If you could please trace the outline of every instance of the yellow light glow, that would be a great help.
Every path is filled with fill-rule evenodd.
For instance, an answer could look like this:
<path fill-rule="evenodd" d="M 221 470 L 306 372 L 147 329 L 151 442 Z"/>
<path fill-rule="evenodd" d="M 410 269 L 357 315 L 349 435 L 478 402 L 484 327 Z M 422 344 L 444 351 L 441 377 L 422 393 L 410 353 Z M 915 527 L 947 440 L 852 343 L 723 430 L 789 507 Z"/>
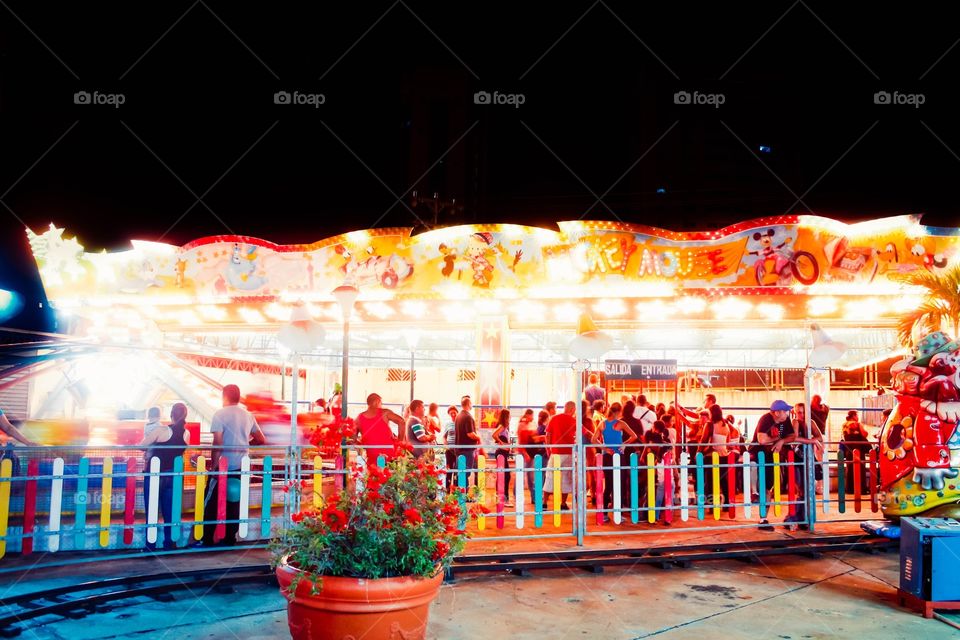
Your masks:
<path fill-rule="evenodd" d="M 851 239 L 884 234 L 899 230 L 910 231 L 918 225 L 917 217 L 910 215 L 901 215 L 849 224 L 827 218 L 816 216 L 801 216 L 802 222 L 806 223 L 816 229 L 826 231 L 832 234 L 846 237 Z M 924 235 L 926 231 L 921 231 L 920 235 Z"/>
<path fill-rule="evenodd" d="M 383 302 L 378 301 L 376 302 L 368 302 L 363 305 L 366 312 L 382 320 L 394 315 L 395 311 L 392 307 Z"/>
<path fill-rule="evenodd" d="M 427 307 L 424 302 L 413 300 L 405 300 L 401 305 L 401 310 L 404 315 L 416 318 L 422 318 L 426 315 Z"/>
<path fill-rule="evenodd" d="M 592 308 L 597 314 L 612 318 L 625 315 L 627 311 L 624 301 L 620 298 L 600 299 L 592 305 Z"/>
<path fill-rule="evenodd" d="M 285 322 L 289 321 L 291 313 L 291 308 L 287 306 L 272 302 L 264 310 L 267 316 L 273 320 L 281 322 Z"/>
<path fill-rule="evenodd" d="M 581 307 L 572 303 L 566 302 L 557 305 L 553 307 L 553 314 L 556 320 L 567 323 L 571 323 L 576 322 L 579 317 L 581 312 Z"/>
<path fill-rule="evenodd" d="M 874 319 L 883 315 L 887 310 L 887 305 L 883 300 L 876 298 L 859 298 L 845 303 L 843 317 L 849 320 L 867 320 Z"/>
<path fill-rule="evenodd" d="M 474 319 L 475 315 L 472 309 L 463 304 L 446 304 L 441 307 L 441 311 L 449 323 L 466 323 L 470 322 Z"/>
<path fill-rule="evenodd" d="M 502 303 L 500 300 L 492 299 L 480 299 L 475 301 L 474 302 L 474 306 L 478 313 L 485 314 L 494 314 L 499 313 L 502 309 Z"/>
<path fill-rule="evenodd" d="M 836 298 L 828 296 L 813 296 L 807 302 L 807 310 L 810 315 L 818 317 L 831 315 L 837 312 L 838 306 L 838 302 Z"/>
<path fill-rule="evenodd" d="M 193 325 L 200 325 L 202 322 L 197 314 L 191 310 L 182 310 L 173 314 L 179 324 L 186 326 Z"/>
<path fill-rule="evenodd" d="M 785 313 L 785 309 L 782 305 L 770 303 L 761 303 L 756 306 L 756 311 L 763 317 L 768 320 L 774 321 L 778 321 L 782 319 Z"/>
<path fill-rule="evenodd" d="M 707 305 L 707 301 L 703 298 L 690 296 L 681 297 L 676 306 L 678 311 L 684 314 L 694 314 L 703 312 Z"/>
<path fill-rule="evenodd" d="M 545 308 L 543 304 L 533 302 L 529 300 L 521 300 L 510 306 L 510 312 L 520 321 L 532 322 L 543 319 L 546 312 Z"/>
<path fill-rule="evenodd" d="M 204 320 L 210 320 L 211 322 L 215 322 L 227 319 L 227 313 L 226 309 L 210 304 L 205 304 L 197 308 Z"/>
<path fill-rule="evenodd" d="M 732 319 L 741 319 L 745 318 L 752 308 L 751 304 L 740 299 L 731 297 L 727 297 L 716 302 L 711 305 L 715 316 L 717 320 Z"/>
<path fill-rule="evenodd" d="M 257 310 L 246 307 L 240 307 L 237 311 L 240 316 L 249 324 L 262 324 L 266 321 L 263 315 Z"/>
<path fill-rule="evenodd" d="M 657 299 L 656 300 L 644 301 L 640 302 L 635 305 L 636 315 L 638 319 L 645 321 L 658 321 L 668 319 L 677 313 L 677 308 L 672 304 L 667 303 L 663 300 Z"/>
<path fill-rule="evenodd" d="M 365 230 L 359 230 L 357 231 L 353 231 L 346 234 L 347 241 L 354 244 L 361 244 L 366 242 L 369 240 L 370 236 L 369 232 Z"/>
<path fill-rule="evenodd" d="M 453 282 L 445 282 L 439 285 L 434 288 L 439 291 L 443 298 L 449 300 L 466 300 L 472 298 L 472 291 L 470 286 L 464 284 Z"/>

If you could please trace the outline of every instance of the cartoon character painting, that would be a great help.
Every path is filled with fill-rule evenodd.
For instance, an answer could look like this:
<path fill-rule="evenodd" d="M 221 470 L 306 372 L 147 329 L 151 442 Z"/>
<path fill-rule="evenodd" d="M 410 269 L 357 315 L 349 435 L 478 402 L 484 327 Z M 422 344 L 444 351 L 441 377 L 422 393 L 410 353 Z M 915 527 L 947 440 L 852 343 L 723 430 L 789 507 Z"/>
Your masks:
<path fill-rule="evenodd" d="M 791 247 L 793 239 L 789 237 L 784 238 L 777 243 L 775 230 L 771 228 L 763 232 L 755 232 L 751 237 L 755 244 L 753 250 L 747 251 L 748 255 L 755 255 L 754 270 L 758 286 L 790 286 L 794 279 L 805 285 L 813 284 L 819 278 L 820 272 L 815 256 L 805 251 L 794 251 Z"/>
<path fill-rule="evenodd" d="M 920 514 L 927 516 L 960 517 L 960 428 L 960 342 L 951 339 L 942 332 L 933 332 L 921 341 L 914 357 L 900 361 L 891 368 L 898 402 L 881 430 L 879 463 L 881 486 L 880 500 L 883 512 L 889 517 L 912 516 Z"/>
<path fill-rule="evenodd" d="M 235 289 L 246 291 L 252 291 L 262 288 L 267 282 L 267 278 L 257 274 L 258 266 L 258 247 L 254 245 L 245 246 L 240 243 L 234 243 L 232 254 L 224 275 L 228 284 Z"/>
<path fill-rule="evenodd" d="M 485 232 L 472 234 L 470 245 L 467 250 L 466 254 L 473 272 L 473 286 L 485 288 L 489 288 L 492 279 L 494 268 L 488 257 L 492 252 L 490 247 L 493 241 L 492 234 Z"/>
<path fill-rule="evenodd" d="M 367 257 L 361 260 L 357 259 L 353 252 L 343 245 L 338 245 L 334 250 L 346 260 L 339 270 L 357 286 L 368 286 L 378 284 L 388 289 L 395 289 L 398 284 L 411 276 L 413 272 L 414 266 L 412 262 L 396 254 L 385 256 L 378 255 L 372 246 L 365 250 Z"/>

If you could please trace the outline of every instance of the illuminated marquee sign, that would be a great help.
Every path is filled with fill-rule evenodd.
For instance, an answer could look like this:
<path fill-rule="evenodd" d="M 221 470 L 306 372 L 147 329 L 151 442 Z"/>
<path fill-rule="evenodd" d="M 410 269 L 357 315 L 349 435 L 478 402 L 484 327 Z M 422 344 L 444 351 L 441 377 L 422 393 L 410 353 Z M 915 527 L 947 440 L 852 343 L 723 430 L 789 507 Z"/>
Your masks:
<path fill-rule="evenodd" d="M 635 380 L 658 381 L 668 381 L 677 379 L 677 360 L 606 360 L 604 364 L 606 380 Z"/>

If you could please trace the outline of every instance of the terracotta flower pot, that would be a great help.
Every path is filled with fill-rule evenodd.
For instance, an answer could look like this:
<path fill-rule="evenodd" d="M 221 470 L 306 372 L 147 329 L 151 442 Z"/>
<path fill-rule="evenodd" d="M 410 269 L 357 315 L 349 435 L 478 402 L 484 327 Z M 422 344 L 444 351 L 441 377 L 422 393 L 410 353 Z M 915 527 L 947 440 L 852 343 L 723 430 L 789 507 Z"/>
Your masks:
<path fill-rule="evenodd" d="M 369 579 L 338 577 L 323 577 L 320 593 L 311 596 L 312 583 L 307 573 L 297 587 L 293 599 L 288 599 L 288 623 L 293 640 L 358 640 L 421 640 L 425 637 L 430 603 L 437 596 L 444 575 L 440 572 L 432 578 L 408 577 Z M 284 560 L 276 571 L 281 591 L 286 597 L 294 576 L 304 572 L 289 565 Z"/>

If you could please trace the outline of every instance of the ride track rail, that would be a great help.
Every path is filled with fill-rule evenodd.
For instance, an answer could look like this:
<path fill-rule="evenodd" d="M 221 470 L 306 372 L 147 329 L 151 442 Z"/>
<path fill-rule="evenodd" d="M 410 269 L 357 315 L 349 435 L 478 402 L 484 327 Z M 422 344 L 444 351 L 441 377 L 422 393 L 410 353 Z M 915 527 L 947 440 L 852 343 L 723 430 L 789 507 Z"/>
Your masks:
<path fill-rule="evenodd" d="M 460 574 L 483 572 L 506 572 L 520 576 L 528 576 L 532 570 L 578 568 L 601 574 L 604 567 L 645 564 L 662 568 L 687 567 L 693 562 L 731 559 L 754 561 L 762 557 L 781 555 L 805 555 L 817 557 L 826 552 L 860 551 L 874 553 L 898 548 L 899 541 L 860 535 L 815 536 L 759 541 L 683 545 L 617 549 L 585 549 L 457 556 L 446 577 L 451 582 Z M 143 597 L 166 601 L 174 591 L 202 589 L 206 591 L 229 588 L 240 583 L 261 583 L 276 585 L 275 574 L 268 564 L 252 564 L 228 568 L 214 568 L 112 578 L 53 588 L 6 598 L 0 601 L 0 637 L 16 637 L 28 628 L 23 623 L 46 616 L 78 618 L 112 609 L 109 603 Z"/>

